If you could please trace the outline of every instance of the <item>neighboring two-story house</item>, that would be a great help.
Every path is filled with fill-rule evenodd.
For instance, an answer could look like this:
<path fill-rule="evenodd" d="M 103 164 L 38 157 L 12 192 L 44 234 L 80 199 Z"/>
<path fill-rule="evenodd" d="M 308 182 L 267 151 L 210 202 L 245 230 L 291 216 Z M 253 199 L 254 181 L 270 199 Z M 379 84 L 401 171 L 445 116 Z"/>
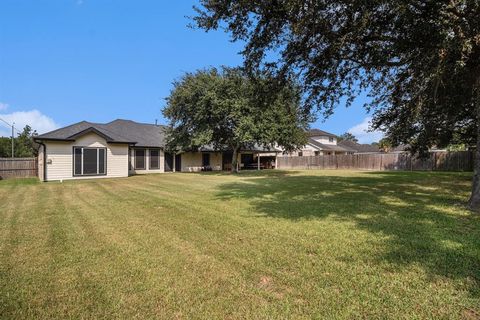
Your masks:
<path fill-rule="evenodd" d="M 341 154 L 352 154 L 356 152 L 356 150 L 347 146 L 343 145 L 339 145 L 337 140 L 337 136 L 331 133 L 322 130 L 316 129 L 312 129 L 308 131 L 308 141 L 306 145 L 301 149 L 290 153 L 284 153 L 283 156 L 311 156 Z"/>

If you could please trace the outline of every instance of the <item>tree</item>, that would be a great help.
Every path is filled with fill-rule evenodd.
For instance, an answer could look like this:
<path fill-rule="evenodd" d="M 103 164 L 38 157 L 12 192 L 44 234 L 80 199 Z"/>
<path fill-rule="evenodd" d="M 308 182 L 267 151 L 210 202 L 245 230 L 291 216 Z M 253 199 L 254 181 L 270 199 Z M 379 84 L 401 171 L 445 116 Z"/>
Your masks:
<path fill-rule="evenodd" d="M 341 141 L 351 141 L 357 143 L 358 143 L 358 139 L 352 134 L 348 132 L 346 132 L 336 138 L 338 139 L 336 140 Z"/>
<path fill-rule="evenodd" d="M 471 196 L 469 202 L 470 208 L 480 211 L 480 0 L 395 0 L 373 1 L 351 0 L 254 0 L 242 1 L 220 0 L 202 0 L 197 16 L 193 18 L 196 26 L 207 31 L 221 27 L 231 33 L 233 42 L 239 40 L 245 43 L 243 52 L 246 70 L 269 69 L 280 79 L 293 70 L 299 78 L 305 98 L 302 104 L 303 108 L 321 111 L 326 116 L 330 115 L 341 98 L 346 98 L 348 107 L 360 92 L 368 91 L 371 99 L 364 106 L 374 112 L 372 129 L 382 129 L 394 145 L 405 144 L 410 146 L 412 152 L 424 155 L 431 146 L 443 147 L 451 143 L 456 138 L 466 144 L 476 143 L 476 162 Z"/>
<path fill-rule="evenodd" d="M 378 142 L 378 146 L 381 151 L 385 152 L 389 152 L 391 151 L 393 147 L 391 142 L 389 138 L 383 138 Z"/>
<path fill-rule="evenodd" d="M 38 154 L 38 144 L 34 142 L 34 138 L 38 133 L 27 124 L 23 129 L 21 133 L 15 138 L 15 157 L 36 157 Z"/>
<path fill-rule="evenodd" d="M 14 157 L 36 157 L 38 154 L 38 145 L 32 140 L 38 133 L 28 125 L 26 125 L 18 136 L 14 138 Z M 0 137 L 0 157 L 11 157 L 12 150 L 11 147 L 11 138 L 4 137 Z"/>
<path fill-rule="evenodd" d="M 272 148 L 278 146 L 291 151 L 305 144 L 307 139 L 305 133 L 309 120 L 309 114 L 302 113 L 299 107 L 300 93 L 296 86 L 289 80 L 286 85 L 277 83 L 267 74 L 259 74 L 249 79 L 241 69 L 224 67 L 219 70 L 214 68 L 185 74 L 180 80 L 175 82 L 163 113 L 170 121 L 171 128 L 168 133 L 167 146 L 171 149 L 179 149 L 185 151 L 195 150 L 204 145 L 209 145 L 219 150 L 232 151 L 232 171 L 237 171 L 237 157 L 240 149 L 251 147 L 255 145 Z"/>
<path fill-rule="evenodd" d="M 12 157 L 11 156 L 11 138 L 4 137 L 0 137 L 0 158 Z"/>

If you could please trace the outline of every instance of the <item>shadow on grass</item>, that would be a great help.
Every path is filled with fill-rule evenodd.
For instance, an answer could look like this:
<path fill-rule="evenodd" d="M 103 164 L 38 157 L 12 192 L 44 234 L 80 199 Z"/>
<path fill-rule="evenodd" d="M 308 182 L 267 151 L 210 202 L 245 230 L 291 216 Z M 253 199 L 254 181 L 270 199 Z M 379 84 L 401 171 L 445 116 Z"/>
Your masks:
<path fill-rule="evenodd" d="M 179 174 L 194 174 L 216 176 L 227 176 L 250 177 L 266 177 L 264 176 L 273 177 L 284 176 L 299 173 L 299 171 L 280 170 L 268 169 L 263 170 L 242 170 L 237 173 L 233 173 L 230 171 L 211 171 L 189 172 L 182 172 Z"/>
<path fill-rule="evenodd" d="M 470 175 L 461 173 L 366 172 L 361 175 L 354 176 L 326 175 L 322 176 L 308 175 L 293 175 L 286 172 L 275 174 L 259 175 L 236 182 L 220 185 L 221 191 L 216 195 L 220 199 L 245 199 L 262 216 L 293 220 L 332 218 L 355 223 L 360 229 L 386 236 L 386 252 L 374 258 L 380 261 L 387 261 L 398 266 L 419 265 L 431 276 L 441 276 L 466 281 L 471 296 L 480 297 L 480 217 L 466 212 L 462 206 L 468 193 L 470 184 Z"/>

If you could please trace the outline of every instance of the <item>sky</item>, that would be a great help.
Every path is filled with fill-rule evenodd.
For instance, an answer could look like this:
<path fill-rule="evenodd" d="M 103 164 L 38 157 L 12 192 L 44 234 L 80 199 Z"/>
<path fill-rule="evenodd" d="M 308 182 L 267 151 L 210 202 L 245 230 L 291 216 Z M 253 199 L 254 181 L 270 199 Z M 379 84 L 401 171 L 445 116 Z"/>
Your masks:
<path fill-rule="evenodd" d="M 161 113 L 172 86 L 172 82 L 186 72 L 210 67 L 242 65 L 242 57 L 239 53 L 242 47 L 240 43 L 232 43 L 228 34 L 222 31 L 206 32 L 189 28 L 190 16 L 194 15 L 193 6 L 198 2 L 194 0 L 168 1 L 144 0 L 140 1 L 122 0 L 0 0 L 0 119 L 9 123 L 15 122 L 15 126 L 20 130 L 27 124 L 42 133 L 83 120 L 94 122 L 108 122 L 118 118 L 128 119 L 140 122 L 167 124 Z M 363 102 L 360 97 L 349 109 L 341 104 L 337 107 L 335 114 L 325 121 L 321 118 L 311 126 L 337 134 L 351 132 L 364 144 L 381 139 L 381 133 L 366 133 L 370 117 L 361 106 Z M 0 120 L 0 136 L 10 136 L 10 128 Z"/>

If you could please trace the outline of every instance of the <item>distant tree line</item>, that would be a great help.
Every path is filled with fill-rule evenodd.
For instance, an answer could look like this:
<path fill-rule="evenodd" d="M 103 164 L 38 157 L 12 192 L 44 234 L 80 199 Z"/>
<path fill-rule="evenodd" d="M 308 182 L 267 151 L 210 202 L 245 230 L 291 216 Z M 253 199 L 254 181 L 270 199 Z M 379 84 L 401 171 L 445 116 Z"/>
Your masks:
<path fill-rule="evenodd" d="M 28 125 L 26 125 L 21 132 L 14 139 L 14 157 L 36 157 L 38 154 L 38 144 L 34 142 L 34 138 L 38 133 Z M 0 158 L 8 158 L 12 156 L 12 137 L 0 137 Z"/>

